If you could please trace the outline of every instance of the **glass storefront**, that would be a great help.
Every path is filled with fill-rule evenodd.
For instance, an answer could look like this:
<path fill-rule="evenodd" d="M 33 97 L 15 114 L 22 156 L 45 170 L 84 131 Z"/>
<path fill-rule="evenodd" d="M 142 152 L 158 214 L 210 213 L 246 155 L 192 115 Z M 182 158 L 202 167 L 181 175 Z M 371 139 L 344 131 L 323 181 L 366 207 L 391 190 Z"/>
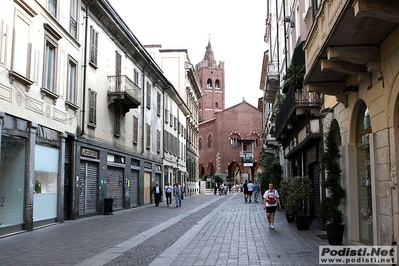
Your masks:
<path fill-rule="evenodd" d="M 0 170 L 0 228 L 15 225 L 22 224 L 23 222 L 24 191 L 25 169 L 25 140 L 15 139 L 10 137 L 2 136 Z"/>
<path fill-rule="evenodd" d="M 360 217 L 359 222 L 359 233 L 360 241 L 365 244 L 372 245 L 373 243 L 373 228 L 372 195 L 371 168 L 370 170 L 370 151 L 369 138 L 372 131 L 369 112 L 364 102 L 359 113 L 360 114 L 357 123 L 357 143 L 358 183 L 359 193 L 358 197 Z"/>
<path fill-rule="evenodd" d="M 35 179 L 34 192 L 33 217 L 33 221 L 39 221 L 54 218 L 57 216 L 57 182 L 59 158 L 59 150 L 56 148 L 40 145 L 36 145 L 35 150 Z"/>

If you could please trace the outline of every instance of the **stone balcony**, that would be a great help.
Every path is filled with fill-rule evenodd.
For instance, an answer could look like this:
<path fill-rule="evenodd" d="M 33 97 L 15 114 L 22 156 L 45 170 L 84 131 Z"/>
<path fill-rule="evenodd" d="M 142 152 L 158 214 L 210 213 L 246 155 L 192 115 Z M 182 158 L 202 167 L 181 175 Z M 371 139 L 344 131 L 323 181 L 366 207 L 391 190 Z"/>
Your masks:
<path fill-rule="evenodd" d="M 141 105 L 141 100 L 142 92 L 140 87 L 139 87 L 125 75 L 121 75 L 119 76 L 108 76 L 108 105 L 115 104 L 122 106 L 124 114 L 130 110 L 130 109 L 137 108 Z"/>
<path fill-rule="evenodd" d="M 382 0 L 378 1 L 370 0 L 322 0 L 304 47 L 306 62 L 305 83 L 309 91 L 319 92 L 340 97 L 345 96 L 343 92 L 347 86 L 357 86 L 361 83 L 367 87 L 373 75 L 381 76 L 381 50 L 380 46 L 399 25 L 399 1 Z M 343 101 L 345 99 L 337 99 Z"/>

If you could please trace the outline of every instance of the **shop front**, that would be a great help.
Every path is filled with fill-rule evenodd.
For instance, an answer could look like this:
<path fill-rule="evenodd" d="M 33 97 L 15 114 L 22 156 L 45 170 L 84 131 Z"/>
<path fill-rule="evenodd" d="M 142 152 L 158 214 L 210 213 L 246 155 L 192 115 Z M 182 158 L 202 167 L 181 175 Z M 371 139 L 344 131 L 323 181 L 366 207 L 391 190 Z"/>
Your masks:
<path fill-rule="evenodd" d="M 26 146 L 26 140 L 3 135 L 1 138 L 1 150 L 0 173 L 0 229 L 4 228 L 20 226 L 23 222 L 24 201 L 25 181 L 25 168 L 20 166 L 25 166 Z"/>

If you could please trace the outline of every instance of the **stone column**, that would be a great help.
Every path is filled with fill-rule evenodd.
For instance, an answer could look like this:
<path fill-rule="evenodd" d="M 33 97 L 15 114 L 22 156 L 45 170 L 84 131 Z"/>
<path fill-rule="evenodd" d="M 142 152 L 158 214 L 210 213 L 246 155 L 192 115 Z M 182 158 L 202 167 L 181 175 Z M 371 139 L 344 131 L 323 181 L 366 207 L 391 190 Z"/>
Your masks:
<path fill-rule="evenodd" d="M 24 220 L 23 229 L 29 231 L 33 230 L 33 210 L 34 192 L 35 156 L 36 132 L 39 124 L 30 122 L 28 126 L 29 130 L 28 135 L 28 140 L 26 150 L 25 175 L 25 199 L 24 216 Z"/>
<path fill-rule="evenodd" d="M 57 188 L 57 221 L 59 222 L 63 222 L 65 218 L 64 215 L 64 191 L 65 169 L 65 152 L 66 146 L 65 148 L 66 138 L 67 137 L 66 133 L 60 133 L 59 136 L 60 140 L 59 159 L 57 183 L 58 183 Z"/>

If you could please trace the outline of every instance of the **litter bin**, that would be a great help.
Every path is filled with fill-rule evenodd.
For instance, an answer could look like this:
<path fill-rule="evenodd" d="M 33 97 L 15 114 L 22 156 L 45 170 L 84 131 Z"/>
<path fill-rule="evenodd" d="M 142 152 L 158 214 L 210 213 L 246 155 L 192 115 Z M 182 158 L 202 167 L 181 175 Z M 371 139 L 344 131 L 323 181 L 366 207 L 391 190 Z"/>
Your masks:
<path fill-rule="evenodd" d="M 107 215 L 112 215 L 113 213 L 113 198 L 104 198 L 104 213 L 102 214 Z"/>

